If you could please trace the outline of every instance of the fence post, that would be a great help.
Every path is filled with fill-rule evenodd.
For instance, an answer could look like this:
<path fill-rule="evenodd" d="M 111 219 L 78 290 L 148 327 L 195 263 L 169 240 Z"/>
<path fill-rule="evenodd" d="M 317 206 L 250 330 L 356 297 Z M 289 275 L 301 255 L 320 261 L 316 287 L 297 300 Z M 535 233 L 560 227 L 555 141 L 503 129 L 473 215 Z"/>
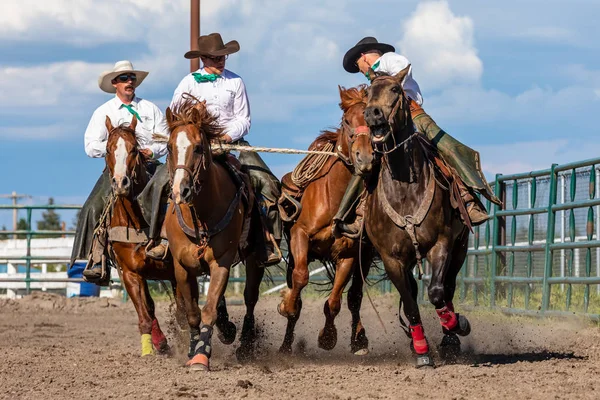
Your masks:
<path fill-rule="evenodd" d="M 31 287 L 30 289 L 31 283 L 30 281 L 31 277 L 31 250 L 32 228 L 32 209 L 29 207 L 27 207 L 27 223 L 26 246 L 26 293 L 28 296 L 31 292 Z"/>
<path fill-rule="evenodd" d="M 552 274 L 553 256 L 552 258 L 551 244 L 553 244 L 555 235 L 555 213 L 552 209 L 556 203 L 557 197 L 557 174 L 556 170 L 557 164 L 552 164 L 550 175 L 550 185 L 548 205 L 547 232 L 545 247 L 545 264 L 542 291 L 543 289 L 542 306 L 541 311 L 543 313 L 548 310 L 550 302 L 550 296 L 551 290 L 549 282 L 548 284 L 548 279 Z"/>
<path fill-rule="evenodd" d="M 493 209 L 493 213 L 492 250 L 492 255 L 490 277 L 490 308 L 495 308 L 496 286 L 496 280 L 498 257 L 496 247 L 500 239 L 500 225 L 499 218 L 496 214 L 499 209 L 498 205 L 494 204 Z M 494 186 L 494 193 L 497 198 L 503 199 L 503 184 L 500 180 L 501 174 L 497 174 Z"/>

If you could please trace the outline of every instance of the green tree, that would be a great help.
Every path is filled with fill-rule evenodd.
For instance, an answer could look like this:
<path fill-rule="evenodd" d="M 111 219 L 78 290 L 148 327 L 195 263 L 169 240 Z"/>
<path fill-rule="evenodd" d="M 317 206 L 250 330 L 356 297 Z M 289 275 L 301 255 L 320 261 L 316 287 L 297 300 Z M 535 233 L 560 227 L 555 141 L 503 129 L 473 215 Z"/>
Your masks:
<path fill-rule="evenodd" d="M 17 223 L 17 230 L 29 230 L 29 227 L 25 218 L 20 218 Z M 21 234 L 17 235 L 18 240 L 19 239 L 23 239 L 26 238 L 26 235 L 24 234 Z"/>
<path fill-rule="evenodd" d="M 53 209 L 49 209 L 42 214 L 42 220 L 37 221 L 37 229 L 47 231 L 58 231 L 62 230 L 61 225 L 60 215 L 56 213 Z M 54 198 L 49 198 L 48 202 L 49 206 L 54 204 Z M 54 236 L 45 236 L 48 237 L 56 237 Z M 44 237 L 43 235 L 39 237 Z"/>

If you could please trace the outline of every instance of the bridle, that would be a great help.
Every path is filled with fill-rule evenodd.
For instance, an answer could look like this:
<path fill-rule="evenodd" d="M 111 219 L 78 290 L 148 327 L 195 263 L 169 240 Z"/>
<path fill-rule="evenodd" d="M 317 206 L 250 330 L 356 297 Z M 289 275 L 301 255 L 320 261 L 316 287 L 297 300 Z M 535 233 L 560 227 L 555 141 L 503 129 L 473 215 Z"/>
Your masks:
<path fill-rule="evenodd" d="M 392 104 L 392 109 L 388 117 L 387 121 L 389 128 L 389 130 L 381 141 L 380 143 L 373 143 L 375 152 L 382 155 L 388 155 L 406 144 L 416 137 L 418 133 L 417 131 L 413 132 L 408 138 L 399 143 L 396 143 L 396 138 L 393 134 L 396 121 L 396 117 L 401 105 L 408 104 L 408 99 L 406 96 L 404 91 L 402 90 Z M 400 129 L 405 129 L 408 125 L 410 109 L 403 110 L 405 114 L 404 125 Z M 385 149 L 387 140 L 391 134 L 394 142 L 392 149 Z M 393 78 L 386 75 L 378 75 L 372 81 L 372 83 L 378 80 Z M 377 147 L 381 145 L 385 148 L 381 150 Z"/>
<path fill-rule="evenodd" d="M 170 184 L 172 188 L 173 182 L 173 178 L 177 170 L 183 170 L 190 176 L 191 180 L 191 187 L 194 194 L 197 194 L 201 191 L 203 182 L 200 178 L 200 174 L 206 167 L 205 157 L 204 150 L 196 157 L 193 165 L 191 168 L 187 166 L 182 164 L 178 164 L 174 166 L 173 172 L 170 178 Z M 174 122 L 171 130 L 174 132 L 176 128 L 187 125 L 195 125 L 191 122 L 178 121 L 180 122 Z"/>
<path fill-rule="evenodd" d="M 143 166 L 143 162 L 142 162 L 139 150 L 136 141 L 136 144 L 132 151 L 136 160 L 135 165 L 132 171 L 131 170 L 130 178 L 133 183 L 137 185 L 139 183 L 137 179 L 137 166 Z M 108 137 L 116 131 L 119 130 L 127 131 L 131 133 L 135 136 L 135 132 L 129 128 L 121 126 L 117 126 L 112 128 L 109 132 Z M 106 156 L 105 160 L 108 168 L 108 159 Z M 112 154 L 107 150 L 106 155 Z"/>

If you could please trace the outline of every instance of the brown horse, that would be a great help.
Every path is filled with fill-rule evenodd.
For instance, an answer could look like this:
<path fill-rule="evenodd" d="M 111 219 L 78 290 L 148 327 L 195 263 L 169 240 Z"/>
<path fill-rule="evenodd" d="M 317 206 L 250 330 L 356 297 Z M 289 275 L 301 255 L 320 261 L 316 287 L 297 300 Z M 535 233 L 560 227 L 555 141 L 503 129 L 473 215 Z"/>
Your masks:
<path fill-rule="evenodd" d="M 456 285 L 456 277 L 466 257 L 469 230 L 461 221 L 459 213 L 452 205 L 452 198 L 448 188 L 452 188 L 452 182 L 446 180 L 446 185 L 438 184 L 446 179 L 436 167 L 437 152 L 425 136 L 414 131 L 408 100 L 402 88 L 402 82 L 408 71 L 408 67 L 395 76 L 377 76 L 370 87 L 365 119 L 370 128 L 374 150 L 382 159 L 376 183 L 370 189 L 365 208 L 365 225 L 368 236 L 381 257 L 387 274 L 399 292 L 406 316 L 409 322 L 413 348 L 417 355 L 417 367 L 433 365 L 417 304 L 417 285 L 413 273 L 414 266 L 425 256 L 431 265 L 432 275 L 428 290 L 429 300 L 435 307 L 445 334 L 441 347 L 461 348 L 457 335 L 467 335 L 470 331 L 470 325 L 465 317 L 455 313 L 452 301 Z M 371 152 L 361 159 L 367 161 Z"/>
<path fill-rule="evenodd" d="M 155 306 L 149 292 L 147 280 L 167 280 L 173 283 L 173 290 L 177 293 L 172 265 L 146 258 L 144 245 L 147 241 L 147 231 L 148 227 L 134 198 L 144 188 L 148 181 L 148 175 L 136 140 L 135 131 L 137 120 L 134 116 L 130 125 L 113 127 L 110 118 L 106 116 L 106 127 L 109 133 L 107 144 L 106 163 L 111 178 L 112 194 L 114 198 L 109 221 L 108 233 L 112 258 L 120 270 L 120 275 L 125 288 L 135 307 L 139 320 L 139 329 L 141 334 L 142 356 L 153 354 L 155 349 L 160 353 L 166 353 L 169 349 L 166 338 L 160 328 L 155 315 Z"/>
<path fill-rule="evenodd" d="M 262 235 L 249 235 L 254 242 L 246 245 L 248 233 L 261 232 L 260 219 L 257 207 L 252 207 L 253 200 L 251 190 L 236 171 L 213 159 L 210 141 L 221 137 L 222 130 L 214 116 L 210 115 L 204 104 L 189 96 L 172 110 L 167 108 L 167 119 L 171 132 L 168 145 L 169 152 L 168 165 L 172 186 L 172 201 L 169 206 L 165 223 L 166 232 L 174 264 L 176 281 L 182 296 L 190 331 L 190 349 L 188 365 L 195 370 L 208 370 L 211 353 L 211 341 L 214 324 L 227 337 L 232 331 L 224 305 L 224 294 L 228 282 L 230 267 L 241 257 L 246 266 L 246 284 L 244 293 L 246 312 L 237 357 L 243 360 L 252 356 L 255 337 L 254 308 L 258 300 L 259 286 L 265 270 L 259 266 L 254 250 Z M 198 304 L 199 290 L 196 276 L 210 274 L 210 283 L 206 303 L 201 313 Z M 219 312 L 218 303 L 222 305 L 223 312 Z M 233 326 L 233 338 L 235 338 L 235 326 Z M 225 342 L 233 342 L 230 336 Z"/>
<path fill-rule="evenodd" d="M 290 253 L 288 263 L 288 276 L 291 272 L 291 282 L 290 289 L 284 292 L 283 299 L 278 308 L 279 312 L 288 319 L 285 337 L 279 351 L 291 352 L 294 335 L 294 329 L 302 308 L 301 291 L 307 284 L 309 279 L 308 266 L 309 262 L 316 259 L 333 263 L 335 270 L 332 291 L 324 306 L 325 326 L 320 332 L 318 342 L 320 347 L 327 350 L 333 349 L 337 342 L 337 332 L 334 322 L 341 308 L 341 295 L 352 275 L 352 284 L 348 293 L 348 307 L 352 315 L 351 351 L 356 354 L 368 354 L 368 340 L 360 319 L 360 309 L 362 300 L 363 278 L 367 276 L 372 260 L 371 245 L 362 243 L 361 256 L 362 272 L 359 268 L 359 241 L 343 237 L 335 237 L 332 230 L 332 220 L 337 211 L 353 172 L 352 164 L 359 147 L 366 151 L 372 151 L 369 134 L 363 114 L 366 105 L 367 93 L 364 85 L 357 88 L 346 89 L 339 87 L 343 114 L 341 127 L 335 132 L 324 132 L 311 144 L 310 149 L 320 149 L 327 143 L 333 144 L 340 157 L 330 156 L 321 168 L 316 178 L 307 185 L 302 194 L 300 211 L 295 220 L 286 226 L 290 241 Z M 289 174 L 283 178 L 284 187 L 290 181 Z"/>

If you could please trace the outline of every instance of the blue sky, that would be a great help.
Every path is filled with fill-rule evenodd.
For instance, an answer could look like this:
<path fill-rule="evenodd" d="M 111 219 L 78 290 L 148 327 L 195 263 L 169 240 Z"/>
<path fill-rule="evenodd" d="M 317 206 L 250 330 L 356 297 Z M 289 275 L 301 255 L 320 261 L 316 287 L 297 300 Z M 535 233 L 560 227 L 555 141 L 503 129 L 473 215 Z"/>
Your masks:
<path fill-rule="evenodd" d="M 362 76 L 346 74 L 340 63 L 344 52 L 366 34 L 392 44 L 412 61 L 414 76 L 422 88 L 425 109 L 443 128 L 481 153 L 485 174 L 522 172 L 600 155 L 595 119 L 600 105 L 599 29 L 600 2 L 589 0 L 560 1 L 540 0 L 489 2 L 474 0 L 449 1 L 351 0 L 202 0 L 202 33 L 221 32 L 225 40 L 238 39 L 242 50 L 228 59 L 227 67 L 245 78 L 254 121 L 248 140 L 255 145 L 305 148 L 321 129 L 339 124 L 337 85 L 350 86 L 365 82 Z M 165 108 L 177 84 L 190 68 L 183 56 L 189 46 L 189 0 L 0 0 L 0 167 L 3 173 L 0 183 L 0 194 L 16 191 L 34 196 L 29 202 L 42 203 L 51 195 L 60 203 L 83 203 L 104 166 L 103 160 L 87 158 L 83 150 L 83 134 L 93 110 L 111 97 L 98 89 L 97 76 L 118 60 L 131 59 L 136 67 L 151 72 L 137 93 Z M 292 169 L 300 157 L 268 155 L 264 158 L 278 175 Z M 10 213 L 0 212 L 0 224 L 9 225 Z"/>

